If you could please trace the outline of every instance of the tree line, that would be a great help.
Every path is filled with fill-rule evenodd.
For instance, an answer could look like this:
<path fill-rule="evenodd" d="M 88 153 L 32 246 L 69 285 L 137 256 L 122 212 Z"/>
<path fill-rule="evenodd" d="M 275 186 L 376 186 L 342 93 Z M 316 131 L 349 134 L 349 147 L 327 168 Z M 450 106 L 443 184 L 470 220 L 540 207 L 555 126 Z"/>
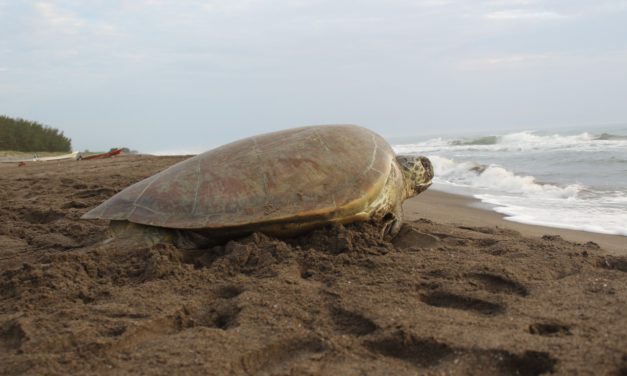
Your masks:
<path fill-rule="evenodd" d="M 27 152 L 71 152 L 71 139 L 64 136 L 62 131 L 35 122 L 22 119 L 15 119 L 5 116 L 0 115 L 0 150 L 7 150 Z"/>

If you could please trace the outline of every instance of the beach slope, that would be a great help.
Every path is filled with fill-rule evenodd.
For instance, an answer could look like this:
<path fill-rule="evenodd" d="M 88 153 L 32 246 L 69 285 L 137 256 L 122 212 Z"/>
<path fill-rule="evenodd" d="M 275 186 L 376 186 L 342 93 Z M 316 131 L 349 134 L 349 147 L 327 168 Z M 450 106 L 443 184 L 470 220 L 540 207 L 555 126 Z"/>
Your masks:
<path fill-rule="evenodd" d="M 118 240 L 106 242 L 107 221 L 80 221 L 80 216 L 118 191 L 183 159 L 178 157 L 123 156 L 105 160 L 32 163 L 23 166 L 0 164 L 0 359 L 0 374 L 180 374 L 237 375 L 260 374 L 358 375 L 473 374 L 497 375 L 582 374 L 627 374 L 627 257 L 617 249 L 596 235 L 581 233 L 582 238 L 572 238 L 557 230 L 541 228 L 534 234 L 489 212 L 467 207 L 467 199 L 429 191 L 405 203 L 406 222 L 399 236 L 392 241 L 379 239 L 378 230 L 369 223 L 326 228 L 294 239 L 278 239 L 256 234 L 205 250 L 189 252 L 169 244 L 143 246 Z"/>

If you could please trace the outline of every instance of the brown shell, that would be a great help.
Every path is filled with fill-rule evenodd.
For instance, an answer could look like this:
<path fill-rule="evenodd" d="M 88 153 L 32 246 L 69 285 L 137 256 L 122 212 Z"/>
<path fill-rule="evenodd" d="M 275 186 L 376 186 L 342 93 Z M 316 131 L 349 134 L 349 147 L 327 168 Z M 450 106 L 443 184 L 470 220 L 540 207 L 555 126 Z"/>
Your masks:
<path fill-rule="evenodd" d="M 180 229 L 220 229 L 255 224 L 292 221 L 305 222 L 309 220 L 350 215 L 357 213 L 380 193 L 390 171 L 394 153 L 388 143 L 380 136 L 364 128 L 352 125 L 302 127 L 251 137 L 219 147 L 174 165 L 163 171 L 123 190 L 83 216 L 89 219 L 127 220 L 134 223 Z"/>

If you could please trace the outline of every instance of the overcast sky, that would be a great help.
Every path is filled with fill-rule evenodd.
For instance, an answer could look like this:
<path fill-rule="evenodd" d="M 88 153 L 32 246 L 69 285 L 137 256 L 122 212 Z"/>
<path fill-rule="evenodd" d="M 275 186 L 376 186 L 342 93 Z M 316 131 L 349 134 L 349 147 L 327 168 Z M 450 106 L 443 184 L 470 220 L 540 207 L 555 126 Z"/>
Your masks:
<path fill-rule="evenodd" d="M 0 0 L 0 114 L 32 120 L 63 130 L 77 149 L 103 150 L 115 146 L 126 146 L 146 152 L 204 150 L 247 135 L 302 125 L 332 123 L 357 123 L 389 136 L 431 134 L 478 130 L 498 134 L 510 129 L 546 129 L 550 127 L 627 122 L 627 0 L 367 0 L 353 1 L 331 0 L 76 0 L 42 1 Z"/>

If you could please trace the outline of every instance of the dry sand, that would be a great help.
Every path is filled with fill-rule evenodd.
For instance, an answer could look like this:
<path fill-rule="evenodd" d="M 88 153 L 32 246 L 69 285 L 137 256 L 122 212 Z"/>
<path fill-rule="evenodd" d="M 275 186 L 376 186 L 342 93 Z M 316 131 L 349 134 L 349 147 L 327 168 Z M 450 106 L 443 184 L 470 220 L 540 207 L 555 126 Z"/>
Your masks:
<path fill-rule="evenodd" d="M 406 203 L 406 226 L 393 242 L 377 238 L 377 228 L 370 224 L 326 228 L 296 239 L 275 239 L 257 234 L 202 251 L 187 252 L 167 243 L 147 248 L 117 240 L 105 244 L 107 222 L 79 220 L 82 214 L 119 190 L 182 159 L 178 157 L 127 156 L 105 160 L 32 163 L 22 167 L 0 164 L 0 374 L 260 374 L 408 375 L 423 374 L 491 374 L 532 375 L 549 373 L 627 375 L 627 261 L 624 238 L 526 226 L 503 221 L 498 214 L 467 207 L 468 199 L 429 191 Z"/>

